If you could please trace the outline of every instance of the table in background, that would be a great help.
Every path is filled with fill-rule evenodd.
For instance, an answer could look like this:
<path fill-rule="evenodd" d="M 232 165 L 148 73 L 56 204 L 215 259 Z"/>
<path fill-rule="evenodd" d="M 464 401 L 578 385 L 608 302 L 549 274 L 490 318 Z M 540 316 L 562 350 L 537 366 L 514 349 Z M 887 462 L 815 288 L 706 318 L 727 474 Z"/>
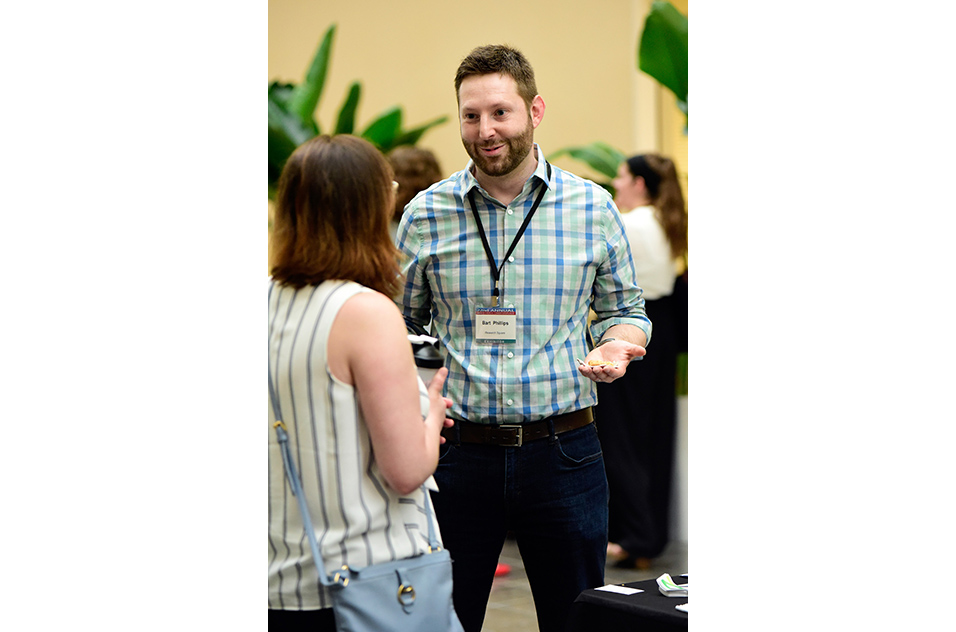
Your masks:
<path fill-rule="evenodd" d="M 644 589 L 641 593 L 626 595 L 594 589 L 586 590 L 580 594 L 572 605 L 568 630 L 572 632 L 593 632 L 597 630 L 638 630 L 642 632 L 666 632 L 688 629 L 688 614 L 676 609 L 677 604 L 689 603 L 687 597 L 666 597 L 660 593 L 655 579 L 626 583 L 622 585 L 629 588 Z M 686 583 L 682 575 L 673 576 L 676 583 Z"/>

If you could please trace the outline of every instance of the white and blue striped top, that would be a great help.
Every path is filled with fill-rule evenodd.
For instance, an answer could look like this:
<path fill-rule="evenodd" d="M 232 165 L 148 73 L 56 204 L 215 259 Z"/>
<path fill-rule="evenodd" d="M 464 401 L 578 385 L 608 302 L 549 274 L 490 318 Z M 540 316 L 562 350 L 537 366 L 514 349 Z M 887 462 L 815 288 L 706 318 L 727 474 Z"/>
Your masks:
<path fill-rule="evenodd" d="M 297 290 L 270 280 L 268 305 L 269 323 L 269 368 L 273 377 L 279 405 L 327 571 L 346 564 L 357 567 L 411 557 L 428 550 L 426 517 L 422 489 L 403 497 L 388 487 L 373 458 L 370 440 L 354 387 L 333 378 L 328 368 L 326 351 L 329 332 L 335 316 L 348 298 L 370 289 L 351 282 L 331 281 Z M 281 453 L 272 427 L 275 417 L 269 405 L 269 498 L 268 502 L 269 540 L 269 609 L 310 610 L 332 607 L 326 589 L 317 582 L 317 572 L 295 499 L 285 481 Z M 423 416 L 428 410 L 428 394 L 420 379 Z M 438 489 L 431 477 L 425 484 L 430 489 Z"/>

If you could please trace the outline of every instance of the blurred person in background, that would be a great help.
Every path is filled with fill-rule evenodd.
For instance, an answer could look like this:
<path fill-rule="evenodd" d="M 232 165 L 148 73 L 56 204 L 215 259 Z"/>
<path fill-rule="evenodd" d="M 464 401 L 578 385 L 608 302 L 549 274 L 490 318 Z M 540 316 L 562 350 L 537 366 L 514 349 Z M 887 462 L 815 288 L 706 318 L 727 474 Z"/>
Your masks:
<path fill-rule="evenodd" d="M 393 215 L 390 221 L 390 234 L 394 237 L 397 232 L 399 221 L 406 205 L 421 191 L 442 179 L 442 172 L 436 157 L 431 150 L 414 146 L 398 146 L 385 155 L 394 171 L 394 179 L 398 184 Z"/>
<path fill-rule="evenodd" d="M 349 135 L 314 137 L 295 150 L 284 167 L 278 186 L 273 235 L 274 255 L 268 294 L 270 395 L 274 392 L 289 438 L 325 567 L 333 570 L 345 564 L 361 567 L 411 557 L 429 551 L 428 521 L 435 523 L 434 511 L 426 512 L 422 484 L 433 490 L 442 427 L 449 402 L 440 395 L 448 370 L 441 368 L 427 389 L 418 374 L 403 319 L 391 298 L 398 286 L 398 254 L 387 228 L 394 206 L 392 171 L 382 154 L 366 141 Z M 285 478 L 281 453 L 273 426 L 277 419 L 269 406 L 268 590 L 269 630 L 335 630 L 335 620 L 327 587 L 320 584 L 296 500 Z"/>
<path fill-rule="evenodd" d="M 669 519 L 675 445 L 677 360 L 679 352 L 686 350 L 686 302 L 679 297 L 686 292 L 686 281 L 677 274 L 687 254 L 687 210 L 674 163 L 669 158 L 655 154 L 631 156 L 620 165 L 612 184 L 615 190 L 614 201 L 621 212 L 637 275 L 643 289 L 647 314 L 654 321 L 654 352 L 631 366 L 623 377 L 615 382 L 598 384 L 598 405 L 594 412 L 604 455 L 610 493 L 608 561 L 621 566 L 649 569 L 669 542 Z"/>

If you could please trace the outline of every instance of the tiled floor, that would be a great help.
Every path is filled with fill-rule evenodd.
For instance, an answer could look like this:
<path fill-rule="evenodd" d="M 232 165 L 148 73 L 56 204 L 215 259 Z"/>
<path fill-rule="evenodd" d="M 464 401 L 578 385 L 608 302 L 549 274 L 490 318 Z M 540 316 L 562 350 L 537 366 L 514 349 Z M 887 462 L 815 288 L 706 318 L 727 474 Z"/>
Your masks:
<path fill-rule="evenodd" d="M 510 539 L 506 541 L 499 562 L 513 566 L 510 574 L 495 579 L 482 632 L 535 632 L 537 627 L 532 596 L 515 542 Z M 674 576 L 688 572 L 687 544 L 682 542 L 672 542 L 660 557 L 656 559 L 650 569 L 643 571 L 619 569 L 609 565 L 605 574 L 605 582 L 610 583 L 622 583 L 655 578 L 666 572 Z"/>

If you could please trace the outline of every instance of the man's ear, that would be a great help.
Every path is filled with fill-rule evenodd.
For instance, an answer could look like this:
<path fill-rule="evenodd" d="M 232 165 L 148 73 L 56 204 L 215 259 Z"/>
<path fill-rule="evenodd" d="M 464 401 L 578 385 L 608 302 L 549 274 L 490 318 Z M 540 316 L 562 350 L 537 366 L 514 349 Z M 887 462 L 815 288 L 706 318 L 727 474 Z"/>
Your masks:
<path fill-rule="evenodd" d="M 543 99 L 540 95 L 536 95 L 531 104 L 530 114 L 533 128 L 537 128 L 543 119 L 545 111 L 545 103 Z"/>

